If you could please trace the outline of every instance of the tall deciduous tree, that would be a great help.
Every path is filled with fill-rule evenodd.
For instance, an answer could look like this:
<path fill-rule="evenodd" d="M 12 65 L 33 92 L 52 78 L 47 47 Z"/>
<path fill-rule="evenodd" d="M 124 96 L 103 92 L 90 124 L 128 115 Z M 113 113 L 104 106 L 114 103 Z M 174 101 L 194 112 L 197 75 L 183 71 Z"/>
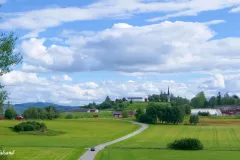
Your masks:
<path fill-rule="evenodd" d="M 9 105 L 5 111 L 5 119 L 11 119 L 9 120 L 16 118 L 17 117 L 17 113 L 14 107 L 13 107 Z"/>
<path fill-rule="evenodd" d="M 208 107 L 206 105 L 207 103 L 205 102 L 207 102 L 204 92 L 202 92 L 198 93 L 193 99 L 192 97 L 191 104 L 194 108 L 203 108 Z"/>
<path fill-rule="evenodd" d="M 214 107 L 217 103 L 217 98 L 214 96 L 212 96 L 209 100 L 209 104 L 213 109 Z"/>
<path fill-rule="evenodd" d="M 17 39 L 14 35 L 13 33 L 8 34 L 2 33 L 0 33 L 0 76 L 1 76 L 11 71 L 11 67 L 16 65 L 20 63 L 22 61 L 22 57 L 20 53 L 15 53 L 14 50 L 15 44 Z M 3 90 L 4 86 L 0 84 L 0 116 L 3 112 L 3 108 L 4 102 L 7 98 L 7 92 Z"/>

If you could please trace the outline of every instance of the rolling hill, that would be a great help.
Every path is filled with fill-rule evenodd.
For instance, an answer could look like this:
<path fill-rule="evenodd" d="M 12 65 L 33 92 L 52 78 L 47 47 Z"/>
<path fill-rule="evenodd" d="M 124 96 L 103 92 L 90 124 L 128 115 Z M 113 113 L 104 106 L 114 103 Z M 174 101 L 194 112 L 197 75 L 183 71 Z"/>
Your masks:
<path fill-rule="evenodd" d="M 16 110 L 19 114 L 23 113 L 24 110 L 30 108 L 28 107 L 32 107 L 43 108 L 48 106 L 52 106 L 56 107 L 57 110 L 62 111 L 68 111 L 74 108 L 80 107 L 78 106 L 65 106 L 52 103 L 44 102 L 31 102 L 33 103 L 29 103 L 15 104 L 11 106 L 14 106 Z M 4 108 L 8 107 L 6 106 L 8 105 L 4 105 Z"/>

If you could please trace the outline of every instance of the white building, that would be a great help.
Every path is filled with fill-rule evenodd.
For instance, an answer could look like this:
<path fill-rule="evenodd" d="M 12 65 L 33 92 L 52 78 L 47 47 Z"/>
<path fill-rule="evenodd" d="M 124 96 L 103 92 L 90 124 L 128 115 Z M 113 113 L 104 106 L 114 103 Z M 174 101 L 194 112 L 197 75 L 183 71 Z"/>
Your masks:
<path fill-rule="evenodd" d="M 198 115 L 199 112 L 209 112 L 210 115 L 215 116 L 222 116 L 222 111 L 221 113 L 220 109 L 191 109 L 191 115 Z"/>
<path fill-rule="evenodd" d="M 144 102 L 144 98 L 142 97 L 128 97 L 127 100 L 130 101 L 132 100 L 134 102 Z"/>

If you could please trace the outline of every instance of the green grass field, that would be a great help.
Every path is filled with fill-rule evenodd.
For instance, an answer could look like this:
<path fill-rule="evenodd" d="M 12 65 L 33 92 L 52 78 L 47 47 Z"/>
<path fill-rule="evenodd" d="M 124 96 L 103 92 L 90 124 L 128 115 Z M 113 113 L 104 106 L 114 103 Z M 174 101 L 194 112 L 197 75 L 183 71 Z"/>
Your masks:
<path fill-rule="evenodd" d="M 239 151 L 205 151 L 207 150 L 201 151 L 182 151 L 162 150 L 156 150 L 150 149 L 152 150 L 142 149 L 105 149 L 104 151 L 97 155 L 96 159 L 101 160 L 193 160 L 238 160 L 240 155 Z"/>
<path fill-rule="evenodd" d="M 68 115 L 70 113 L 73 115 L 73 119 L 82 118 L 93 118 L 93 115 L 98 115 L 100 119 L 101 118 L 113 118 L 112 111 L 103 111 L 105 112 L 100 112 L 96 113 L 92 112 L 65 112 L 60 113 L 60 117 L 61 119 L 65 119 L 66 115 Z"/>
<path fill-rule="evenodd" d="M 210 160 L 214 159 L 219 160 L 224 160 L 226 159 L 235 160 L 239 159 L 240 155 L 240 120 L 232 118 L 226 119 L 228 118 L 210 117 L 212 118 L 205 117 L 201 117 L 201 121 L 202 123 L 197 126 L 183 125 L 150 125 L 148 129 L 141 133 L 129 139 L 113 145 L 98 154 L 97 160 L 143 160 L 147 159 L 152 160 L 180 160 L 191 159 L 193 158 L 197 160 L 204 159 Z M 186 137 L 197 138 L 201 140 L 205 147 L 204 151 L 178 151 L 170 150 L 166 149 L 167 144 L 177 139 L 186 138 Z"/>
<path fill-rule="evenodd" d="M 75 160 L 88 148 L 94 146 L 98 144 L 112 140 L 125 135 L 138 129 L 139 126 L 118 120 L 100 119 L 83 119 L 63 120 L 59 119 L 59 120 L 48 121 L 44 121 L 48 128 L 52 130 L 65 132 L 65 134 L 60 135 L 56 136 L 36 135 L 29 135 L 19 134 L 12 131 L 9 127 L 21 122 L 16 121 L 0 121 L 0 146 L 3 146 L 5 150 L 9 150 L 10 151 L 15 150 L 15 156 L 9 156 L 10 160 L 15 160 L 22 159 L 27 160 L 31 159 L 40 160 L 49 160 L 47 159 L 56 160 L 71 160 L 71 159 Z"/>

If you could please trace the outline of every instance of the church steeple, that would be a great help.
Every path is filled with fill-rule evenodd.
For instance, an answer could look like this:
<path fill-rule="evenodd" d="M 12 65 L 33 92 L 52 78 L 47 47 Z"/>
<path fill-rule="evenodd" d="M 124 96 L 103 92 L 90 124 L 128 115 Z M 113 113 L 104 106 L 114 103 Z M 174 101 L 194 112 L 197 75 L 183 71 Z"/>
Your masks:
<path fill-rule="evenodd" d="M 170 96 L 169 85 L 168 87 L 168 94 L 167 92 L 168 96 L 168 101 L 170 104 Z"/>

